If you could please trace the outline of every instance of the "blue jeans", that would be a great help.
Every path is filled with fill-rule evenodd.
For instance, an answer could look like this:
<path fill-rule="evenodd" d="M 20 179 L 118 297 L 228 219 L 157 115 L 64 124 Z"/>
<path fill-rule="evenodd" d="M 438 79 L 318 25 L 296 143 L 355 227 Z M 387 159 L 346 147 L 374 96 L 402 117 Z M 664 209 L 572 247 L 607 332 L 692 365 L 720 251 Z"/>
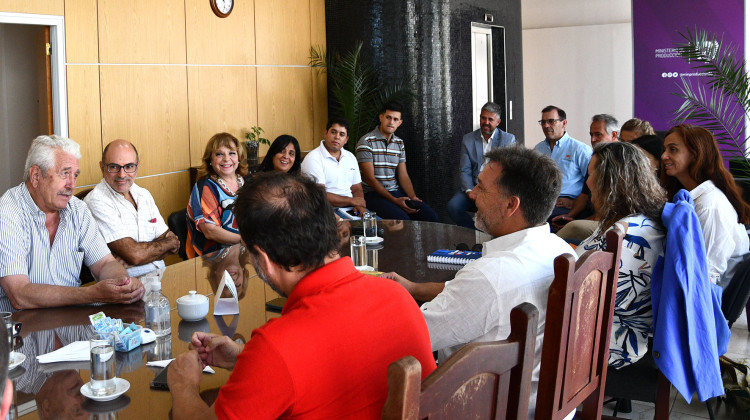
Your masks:
<path fill-rule="evenodd" d="M 451 198 L 447 205 L 447 211 L 452 220 L 458 225 L 461 226 L 474 229 L 475 227 L 473 216 L 468 213 L 477 211 L 474 201 L 469 198 L 465 192 L 459 191 Z"/>
<path fill-rule="evenodd" d="M 438 222 L 438 215 L 423 201 L 421 210 L 415 213 L 407 213 L 398 206 L 374 191 L 371 191 L 364 194 L 367 208 L 371 211 L 376 212 L 377 216 L 383 219 L 410 220 Z M 407 197 L 403 190 L 401 188 L 389 192 L 394 198 Z"/>

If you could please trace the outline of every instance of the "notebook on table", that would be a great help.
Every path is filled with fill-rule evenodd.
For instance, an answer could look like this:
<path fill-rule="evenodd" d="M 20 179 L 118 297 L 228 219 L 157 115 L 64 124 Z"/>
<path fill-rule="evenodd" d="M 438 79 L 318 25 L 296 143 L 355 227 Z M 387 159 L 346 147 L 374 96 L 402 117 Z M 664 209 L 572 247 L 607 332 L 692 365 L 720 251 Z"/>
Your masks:
<path fill-rule="evenodd" d="M 444 249 L 440 249 L 427 256 L 427 262 L 433 263 L 464 265 L 481 257 L 483 253 L 474 251 L 465 251 Z"/>

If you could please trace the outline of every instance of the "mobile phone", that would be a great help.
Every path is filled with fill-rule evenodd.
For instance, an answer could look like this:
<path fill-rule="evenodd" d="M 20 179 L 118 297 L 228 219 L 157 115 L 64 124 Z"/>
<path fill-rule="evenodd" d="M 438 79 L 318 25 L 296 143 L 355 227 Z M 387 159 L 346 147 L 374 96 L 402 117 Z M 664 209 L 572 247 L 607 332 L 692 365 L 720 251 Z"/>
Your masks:
<path fill-rule="evenodd" d="M 159 390 L 169 390 L 168 381 L 167 383 L 168 364 L 155 376 L 154 380 L 151 381 L 150 386 L 152 389 Z"/>
<path fill-rule="evenodd" d="M 281 312 L 287 300 L 286 298 L 277 298 L 270 301 L 266 302 L 265 306 L 267 311 L 282 313 Z"/>

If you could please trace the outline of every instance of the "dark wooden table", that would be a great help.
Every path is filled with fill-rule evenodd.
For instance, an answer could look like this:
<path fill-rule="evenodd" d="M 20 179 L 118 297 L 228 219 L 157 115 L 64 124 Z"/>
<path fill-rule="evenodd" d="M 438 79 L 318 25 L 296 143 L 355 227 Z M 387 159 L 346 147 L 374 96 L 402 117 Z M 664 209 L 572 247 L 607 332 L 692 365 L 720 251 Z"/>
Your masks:
<path fill-rule="evenodd" d="M 78 340 L 87 340 L 92 331 L 89 325 L 88 315 L 101 311 L 110 316 L 143 325 L 143 304 L 70 307 L 20 311 L 14 314 L 13 319 L 23 322 L 21 337 L 15 348 L 26 356 L 25 363 L 10 372 L 15 388 L 11 418 L 48 418 L 53 414 L 61 418 L 89 418 L 94 413 L 96 418 L 145 419 L 168 418 L 172 402 L 169 392 L 150 390 L 149 383 L 160 369 L 145 366 L 147 361 L 167 359 L 186 351 L 191 333 L 199 330 L 225 334 L 243 343 L 249 340 L 253 330 L 279 314 L 266 311 L 264 303 L 279 296 L 257 278 L 244 248 L 236 246 L 202 257 L 168 266 L 162 277 L 162 287 L 172 306 L 172 335 L 126 353 L 117 352 L 116 366 L 117 376 L 125 379 L 131 384 L 128 393 L 111 402 L 98 404 L 83 397 L 78 390 L 89 380 L 89 362 L 72 362 L 41 365 L 37 363 L 35 357 Z M 438 248 L 451 248 L 460 242 L 470 246 L 488 240 L 489 235 L 456 226 L 426 222 L 379 221 L 379 227 L 384 228 L 384 240 L 378 248 L 378 271 L 396 271 L 414 281 L 446 281 L 453 277 L 455 270 L 436 267 L 427 263 L 426 256 Z M 212 316 L 214 294 L 224 269 L 231 274 L 240 293 L 240 316 Z M 210 306 L 209 316 L 198 322 L 183 322 L 176 312 L 176 299 L 190 290 L 209 296 Z M 209 397 L 228 380 L 230 372 L 218 368 L 215 374 L 204 374 L 200 391 Z M 356 228 L 357 222 L 340 224 L 339 232 L 342 240 L 342 254 L 349 255 L 348 238 L 352 228 Z"/>

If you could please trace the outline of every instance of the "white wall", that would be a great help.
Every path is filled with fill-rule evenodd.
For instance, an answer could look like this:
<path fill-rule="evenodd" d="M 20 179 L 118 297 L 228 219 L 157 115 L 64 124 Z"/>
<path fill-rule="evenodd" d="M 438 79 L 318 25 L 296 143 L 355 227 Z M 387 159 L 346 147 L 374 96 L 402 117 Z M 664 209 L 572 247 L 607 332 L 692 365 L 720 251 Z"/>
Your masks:
<path fill-rule="evenodd" d="M 568 120 L 567 131 L 574 138 L 590 144 L 588 135 L 591 115 L 602 113 L 612 114 L 622 123 L 633 117 L 633 65 L 631 3 L 627 1 L 603 0 L 570 0 L 565 2 L 546 0 L 523 0 L 522 4 L 524 89 L 524 115 L 525 143 L 527 147 L 532 147 L 544 138 L 541 129 L 537 123 L 541 115 L 540 110 L 547 105 L 556 105 L 566 111 Z"/>

